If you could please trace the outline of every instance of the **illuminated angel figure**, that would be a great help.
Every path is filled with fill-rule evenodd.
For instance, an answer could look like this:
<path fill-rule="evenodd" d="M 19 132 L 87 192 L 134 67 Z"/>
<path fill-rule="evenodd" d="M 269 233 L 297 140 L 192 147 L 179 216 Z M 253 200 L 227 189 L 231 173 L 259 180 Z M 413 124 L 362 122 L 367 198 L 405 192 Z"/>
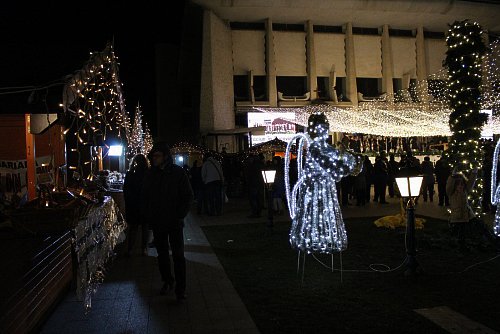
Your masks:
<path fill-rule="evenodd" d="M 491 182 L 491 204 L 497 206 L 493 227 L 493 231 L 496 236 L 500 236 L 500 183 L 497 184 L 497 172 L 499 155 L 500 147 L 500 139 L 495 148 L 493 159 L 492 175 Z"/>
<path fill-rule="evenodd" d="M 292 226 L 290 232 L 290 242 L 292 247 L 304 252 L 311 253 L 315 252 L 331 254 L 346 249 L 347 245 L 347 237 L 336 190 L 336 182 L 340 181 L 342 177 L 351 174 L 355 175 L 361 171 L 362 165 L 362 158 L 341 149 L 336 149 L 327 143 L 329 125 L 324 113 L 315 113 L 309 116 L 307 134 L 297 134 L 288 144 L 285 159 L 285 182 L 288 204 L 292 221 Z M 297 138 L 299 140 L 297 160 L 298 181 L 290 192 L 289 175 L 290 153 L 291 147 Z M 302 156 L 304 145 L 308 148 L 303 166 L 302 162 Z"/>

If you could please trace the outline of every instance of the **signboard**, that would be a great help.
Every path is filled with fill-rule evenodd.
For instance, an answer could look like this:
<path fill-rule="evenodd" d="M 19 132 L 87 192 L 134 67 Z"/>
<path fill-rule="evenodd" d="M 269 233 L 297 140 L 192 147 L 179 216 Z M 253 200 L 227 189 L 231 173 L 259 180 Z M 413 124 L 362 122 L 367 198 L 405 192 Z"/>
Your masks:
<path fill-rule="evenodd" d="M 27 191 L 27 160 L 0 160 L 0 193 L 3 193 L 8 200 L 14 194 L 18 194 L 21 198 Z M 36 169 L 37 183 L 53 183 L 53 174 L 54 170 L 50 155 L 36 158 Z"/>
<path fill-rule="evenodd" d="M 260 144 L 277 138 L 286 142 L 288 142 L 296 133 L 295 113 L 272 113 L 252 112 L 248 112 L 248 127 L 266 126 L 265 135 L 252 135 L 251 138 L 252 145 Z"/>

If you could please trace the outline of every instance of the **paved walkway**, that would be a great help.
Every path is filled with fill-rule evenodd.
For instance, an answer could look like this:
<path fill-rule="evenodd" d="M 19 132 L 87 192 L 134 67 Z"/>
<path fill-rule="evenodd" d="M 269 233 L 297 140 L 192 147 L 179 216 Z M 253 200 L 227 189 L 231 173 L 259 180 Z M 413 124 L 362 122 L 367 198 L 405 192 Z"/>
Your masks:
<path fill-rule="evenodd" d="M 68 292 L 66 298 L 59 304 L 42 329 L 41 333 L 200 333 L 258 333 L 257 328 L 228 278 L 199 226 L 197 217 L 189 213 L 186 222 L 185 234 L 186 244 L 185 254 L 187 263 L 187 299 L 179 304 L 175 299 L 174 295 L 162 296 L 158 294 L 162 284 L 157 266 L 155 249 L 151 249 L 148 257 L 133 255 L 129 259 L 119 255 L 110 267 L 110 271 L 94 297 L 91 312 L 84 314 L 83 303 L 77 300 L 73 291 Z"/>
<path fill-rule="evenodd" d="M 244 199 L 230 199 L 223 216 L 213 217 L 188 214 L 185 231 L 187 270 L 187 300 L 179 305 L 173 295 L 161 296 L 157 293 L 162 284 L 157 267 L 155 250 L 151 249 L 148 257 L 133 255 L 130 259 L 119 255 L 110 267 L 110 271 L 94 297 L 91 311 L 85 315 L 83 309 L 83 303 L 77 300 L 73 291 L 68 292 L 67 296 L 57 307 L 42 329 L 42 333 L 259 333 L 257 328 L 224 271 L 200 227 L 210 225 L 264 223 L 268 220 L 264 214 L 262 218 L 252 219 L 245 217 L 250 213 L 248 201 Z M 372 202 L 363 207 L 351 206 L 343 207 L 343 213 L 345 218 L 362 217 L 377 217 L 399 213 L 399 200 L 387 198 L 389 204 L 380 204 Z M 420 201 L 416 208 L 416 214 L 447 220 L 447 209 L 434 203 Z M 275 216 L 275 221 L 290 221 L 287 215 Z M 488 215 L 486 221 L 492 221 L 492 215 Z"/>

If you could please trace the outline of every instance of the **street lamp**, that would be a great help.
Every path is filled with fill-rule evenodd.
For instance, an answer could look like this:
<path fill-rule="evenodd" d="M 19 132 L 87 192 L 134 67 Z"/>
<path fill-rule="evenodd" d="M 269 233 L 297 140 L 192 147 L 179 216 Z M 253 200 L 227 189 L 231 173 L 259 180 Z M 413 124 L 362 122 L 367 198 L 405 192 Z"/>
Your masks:
<path fill-rule="evenodd" d="M 268 227 L 271 228 L 273 227 L 273 208 L 272 187 L 271 189 L 273 183 L 274 183 L 276 172 L 276 170 L 264 170 L 262 171 L 261 171 L 263 179 L 266 185 L 267 194 L 268 202 L 268 218 L 269 220 Z"/>
<path fill-rule="evenodd" d="M 414 198 L 418 197 L 420 192 L 423 176 L 419 175 L 418 171 L 414 168 L 410 167 L 405 167 L 400 170 L 395 179 L 401 195 L 404 198 L 408 198 L 406 211 L 407 215 L 406 238 L 406 250 L 407 254 L 406 265 L 407 269 L 404 274 L 410 275 L 414 275 L 417 273 L 418 263 L 416 259 L 415 225 L 414 204 Z"/>

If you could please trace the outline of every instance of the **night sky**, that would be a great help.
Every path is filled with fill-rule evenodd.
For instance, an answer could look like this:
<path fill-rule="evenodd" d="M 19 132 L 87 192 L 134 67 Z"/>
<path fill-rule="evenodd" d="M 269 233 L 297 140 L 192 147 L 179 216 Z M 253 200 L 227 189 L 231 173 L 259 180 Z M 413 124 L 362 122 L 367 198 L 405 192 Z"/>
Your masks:
<path fill-rule="evenodd" d="M 139 100 L 143 107 L 144 116 L 154 131 L 156 118 L 154 52 L 155 43 L 169 43 L 179 45 L 181 37 L 182 17 L 184 4 L 184 0 L 166 1 L 150 1 L 142 0 L 128 4 L 124 2 L 96 1 L 61 2 L 43 1 L 29 3 L 13 1 L 3 3 L 0 12 L 0 87 L 39 85 L 59 79 L 80 69 L 88 59 L 90 51 L 100 51 L 104 49 L 107 41 L 114 38 L 116 54 L 120 63 L 120 77 L 124 85 L 124 92 L 128 111 L 133 111 Z"/>

